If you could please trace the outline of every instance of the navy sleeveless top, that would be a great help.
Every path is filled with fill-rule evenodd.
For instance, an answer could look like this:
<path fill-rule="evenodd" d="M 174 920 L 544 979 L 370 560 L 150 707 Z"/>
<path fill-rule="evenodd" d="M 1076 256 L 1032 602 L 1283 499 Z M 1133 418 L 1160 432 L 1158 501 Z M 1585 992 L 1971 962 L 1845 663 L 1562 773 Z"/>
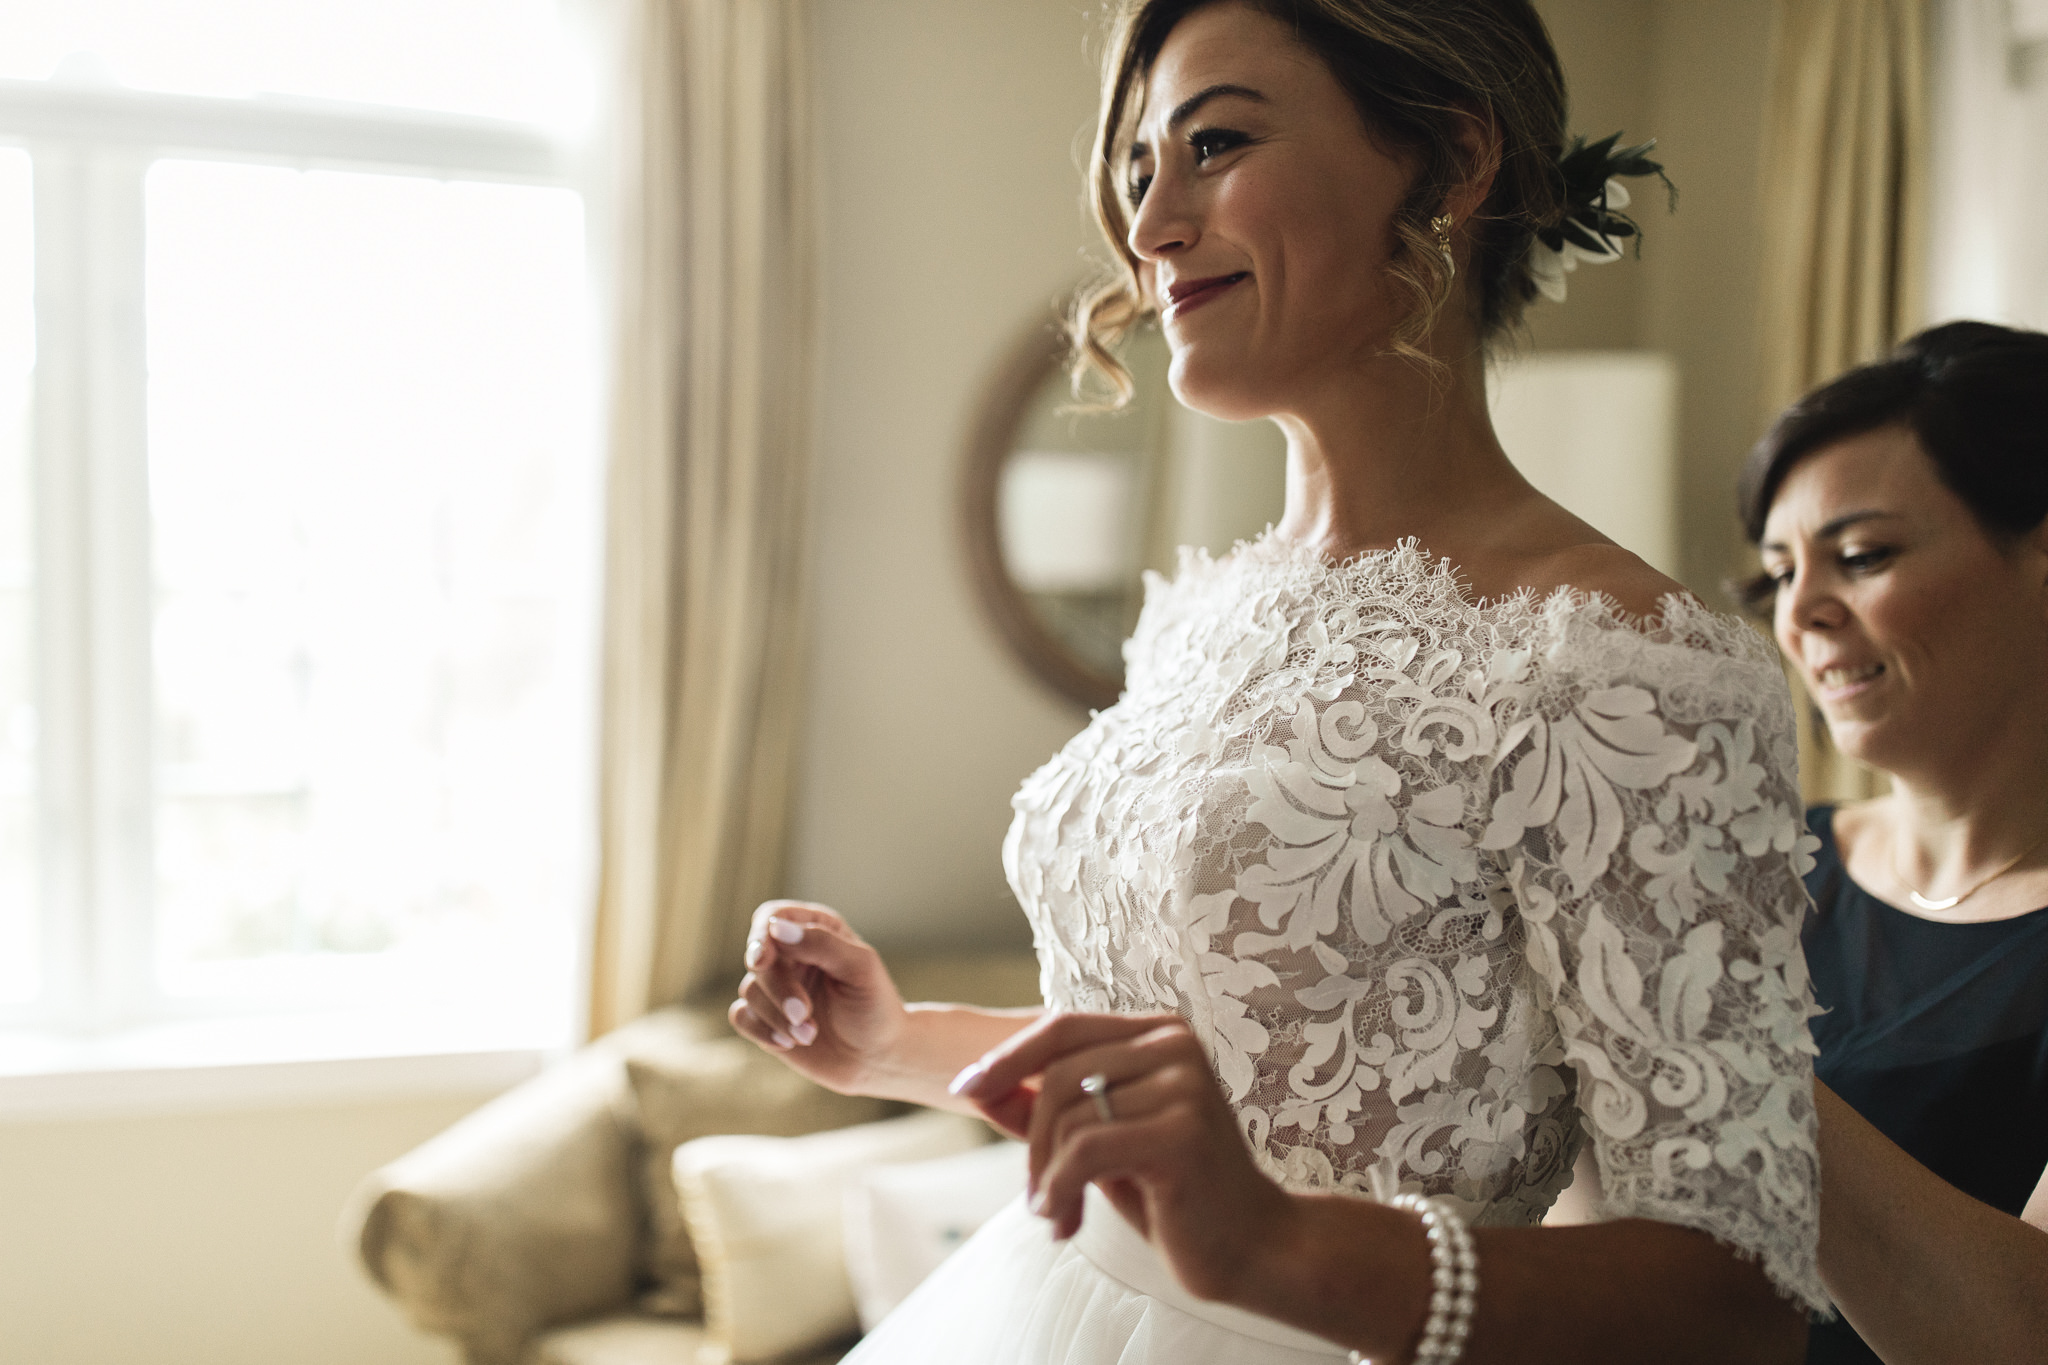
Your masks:
<path fill-rule="evenodd" d="M 1810 1021 L 1820 1053 L 1815 1074 L 1880 1131 L 1941 1178 L 1991 1207 L 2018 1216 L 2048 1167 L 2048 907 L 2000 922 L 1947 924 L 1918 917 L 1881 902 L 1849 879 L 1833 837 L 1831 807 L 1817 807 L 1808 813 L 1808 826 L 1822 843 L 1806 883 L 1816 905 L 1802 932 L 1816 999 L 1827 1012 Z M 1814 1365 L 1876 1365 L 1879 1359 L 1843 1319 L 1813 1327 L 1807 1358 Z"/>

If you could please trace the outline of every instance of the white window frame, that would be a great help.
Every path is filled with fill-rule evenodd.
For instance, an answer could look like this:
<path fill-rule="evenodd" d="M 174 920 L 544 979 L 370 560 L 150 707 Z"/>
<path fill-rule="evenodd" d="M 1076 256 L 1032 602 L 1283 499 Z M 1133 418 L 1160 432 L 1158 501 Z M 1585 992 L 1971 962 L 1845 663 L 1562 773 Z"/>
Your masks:
<path fill-rule="evenodd" d="M 31 426 L 36 570 L 37 790 L 42 822 L 42 998 L 29 1005 L 0 1006 L 0 1040 L 14 1039 L 13 1063 L 0 1056 L 0 1115 L 108 1107 L 106 1084 L 67 1089 L 67 1073 L 146 1074 L 167 1066 L 225 1064 L 240 1061 L 235 1043 L 165 1047 L 178 1022 L 222 1014 L 220 1003 L 173 1000 L 156 987 L 151 919 L 155 784 L 144 320 L 143 181 L 153 161 L 169 157 L 551 186 L 584 192 L 584 160 L 570 143 L 532 125 L 400 108 L 282 97 L 212 98 L 63 83 L 0 80 L 0 146 L 26 149 L 34 165 L 36 362 Z M 468 1046 L 492 1082 L 532 1069 L 536 1051 Z M 299 1094 L 310 1082 L 271 1046 L 251 1053 L 269 1064 L 269 1081 Z M 354 1058 L 418 1050 L 387 1038 L 340 1050 Z M 202 1088 L 238 1103 L 243 1089 L 231 1083 Z M 359 1092 L 366 1080 L 356 1065 L 342 1087 Z M 411 1061 L 402 1074 L 448 1077 Z"/>

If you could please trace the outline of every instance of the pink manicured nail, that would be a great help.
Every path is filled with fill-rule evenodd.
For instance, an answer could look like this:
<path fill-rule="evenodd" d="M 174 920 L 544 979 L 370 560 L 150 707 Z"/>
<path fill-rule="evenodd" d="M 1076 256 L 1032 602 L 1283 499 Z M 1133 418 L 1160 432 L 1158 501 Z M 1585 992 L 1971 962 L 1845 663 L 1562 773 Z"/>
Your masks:
<path fill-rule="evenodd" d="M 791 1025 L 799 1025 L 809 1018 L 810 1013 L 809 1008 L 801 997 L 793 996 L 782 1001 L 784 1013 Z"/>
<path fill-rule="evenodd" d="M 818 1035 L 817 1026 L 809 1021 L 804 1021 L 793 1026 L 791 1031 L 799 1045 L 807 1046 L 813 1043 Z"/>
<path fill-rule="evenodd" d="M 745 951 L 744 960 L 746 966 L 750 969 L 756 968 L 760 965 L 766 946 L 758 939 L 749 941 Z"/>
<path fill-rule="evenodd" d="M 986 1065 L 976 1062 L 961 1070 L 948 1085 L 949 1093 L 956 1095 L 969 1096 L 975 1094 L 987 1072 Z"/>
<path fill-rule="evenodd" d="M 777 1031 L 773 1035 L 773 1040 L 776 1046 L 784 1050 L 790 1050 L 795 1046 L 794 1041 L 786 1034 Z"/>
<path fill-rule="evenodd" d="M 794 944 L 802 940 L 805 930 L 803 925 L 785 920 L 771 918 L 768 922 L 768 931 L 778 940 L 787 944 Z"/>

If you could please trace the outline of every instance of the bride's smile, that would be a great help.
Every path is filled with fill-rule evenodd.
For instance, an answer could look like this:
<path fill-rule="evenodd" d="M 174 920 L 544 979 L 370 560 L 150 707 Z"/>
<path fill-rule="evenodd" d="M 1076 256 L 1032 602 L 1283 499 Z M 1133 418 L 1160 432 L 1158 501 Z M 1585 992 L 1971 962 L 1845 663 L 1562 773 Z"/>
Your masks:
<path fill-rule="evenodd" d="M 1414 178 L 1414 171 L 1371 139 L 1357 109 L 1325 65 L 1301 48 L 1278 20 L 1239 5 L 1218 5 L 1195 12 L 1173 29 L 1148 80 L 1125 166 L 1129 248 L 1145 269 L 1173 354 L 1170 382 L 1184 404 L 1228 421 L 1264 417 L 1311 402 L 1317 387 L 1345 381 L 1358 364 L 1384 352 L 1403 305 L 1386 272 L 1395 247 L 1392 218 Z"/>

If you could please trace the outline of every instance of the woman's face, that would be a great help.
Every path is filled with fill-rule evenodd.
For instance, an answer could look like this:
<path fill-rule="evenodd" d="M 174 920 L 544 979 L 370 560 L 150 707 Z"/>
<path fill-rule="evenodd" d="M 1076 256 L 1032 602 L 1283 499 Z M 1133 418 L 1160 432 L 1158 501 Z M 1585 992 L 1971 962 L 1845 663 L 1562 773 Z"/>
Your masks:
<path fill-rule="evenodd" d="M 1129 242 L 1173 353 L 1171 376 L 1174 392 L 1191 407 L 1232 421 L 1274 415 L 1384 351 L 1403 304 L 1386 271 L 1396 245 L 1391 218 L 1410 181 L 1410 171 L 1372 142 L 1352 102 L 1321 60 L 1276 20 L 1233 2 L 1198 9 L 1172 29 L 1149 76 L 1128 164 Z"/>
<path fill-rule="evenodd" d="M 1905 775 L 1969 765 L 1994 752 L 2014 721 L 2040 715 L 2048 670 L 2048 564 L 2038 533 L 2009 548 L 1990 539 L 1961 499 L 1945 486 L 1911 430 L 1892 425 L 1824 447 L 1793 466 L 1772 503 L 1761 544 L 1765 572 L 1779 585 L 1774 606 L 1775 637 L 1820 706 L 1839 750 L 1880 769 Z"/>

